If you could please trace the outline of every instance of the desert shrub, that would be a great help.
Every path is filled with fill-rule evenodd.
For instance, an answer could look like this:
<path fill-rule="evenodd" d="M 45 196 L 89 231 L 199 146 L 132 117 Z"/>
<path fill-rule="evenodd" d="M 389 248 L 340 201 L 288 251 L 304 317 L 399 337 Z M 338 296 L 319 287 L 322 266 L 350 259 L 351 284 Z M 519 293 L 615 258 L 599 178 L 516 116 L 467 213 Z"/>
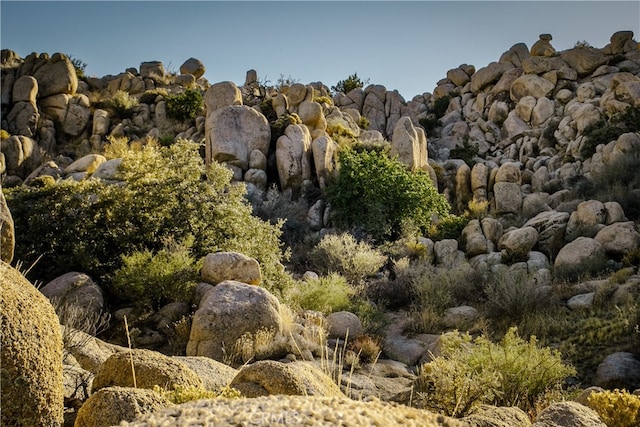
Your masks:
<path fill-rule="evenodd" d="M 237 390 L 229 386 L 226 386 L 218 390 L 208 390 L 202 387 L 184 386 L 176 385 L 173 390 L 167 390 L 157 385 L 152 389 L 157 393 L 158 393 L 174 404 L 180 404 L 191 401 L 203 399 L 213 399 L 217 398 L 236 399 L 241 397 L 241 393 Z"/>
<path fill-rule="evenodd" d="M 9 138 L 11 136 L 8 131 L 4 129 L 0 129 L 0 140 L 3 140 Z"/>
<path fill-rule="evenodd" d="M 386 257 L 379 251 L 375 249 L 366 242 L 358 242 L 351 234 L 344 233 L 339 235 L 328 234 L 322 238 L 312 251 L 310 255 L 310 260 L 311 264 L 324 274 L 333 273 L 338 273 L 344 276 L 351 285 L 358 285 L 363 283 L 365 279 L 374 275 L 382 268 L 386 261 Z"/>
<path fill-rule="evenodd" d="M 163 332 L 166 336 L 170 350 L 170 354 L 176 356 L 182 356 L 186 355 L 186 348 L 190 338 L 190 333 L 192 325 L 193 314 L 183 316 L 178 320 L 169 324 Z"/>
<path fill-rule="evenodd" d="M 586 159 L 592 156 L 596 151 L 596 147 L 601 144 L 607 144 L 612 141 L 617 139 L 621 135 L 628 132 L 636 132 L 640 131 L 640 107 L 628 107 L 624 112 L 612 115 L 608 120 L 601 120 L 591 125 L 584 129 L 583 134 L 586 138 L 581 147 L 581 156 Z"/>
<path fill-rule="evenodd" d="M 626 427 L 637 427 L 640 420 L 640 396 L 630 393 L 625 390 L 614 389 L 616 390 L 607 390 L 590 394 L 588 398 L 588 406 L 592 409 L 597 412 L 599 417 L 607 426 Z"/>
<path fill-rule="evenodd" d="M 72 55 L 68 55 L 68 57 L 72 64 L 76 73 L 77 78 L 80 79 L 84 78 L 87 75 L 85 75 L 87 64 L 87 63 Z"/>
<path fill-rule="evenodd" d="M 130 96 L 129 92 L 119 90 L 108 100 L 108 108 L 115 116 L 121 120 L 128 118 L 132 118 L 136 112 L 139 105 L 139 101 L 135 98 Z"/>
<path fill-rule="evenodd" d="M 439 98 L 434 101 L 432 113 L 433 112 L 438 120 L 445 115 L 452 97 L 450 95 L 446 95 Z"/>
<path fill-rule="evenodd" d="M 329 120 L 327 123 L 326 132 L 334 141 L 338 143 L 339 147 L 343 147 L 345 148 L 353 146 L 357 141 L 357 137 L 355 133 L 349 128 L 344 125 L 342 120 Z"/>
<path fill-rule="evenodd" d="M 322 276 L 316 279 L 308 279 L 292 287 L 288 299 L 295 305 L 299 305 L 302 309 L 317 311 L 324 313 L 329 313 L 346 310 L 349 306 L 350 302 L 350 297 L 353 293 L 353 291 L 344 277 L 337 273 L 331 273 L 327 276 Z"/>
<path fill-rule="evenodd" d="M 539 349 L 535 335 L 527 341 L 519 337 L 516 328 L 511 328 L 500 342 L 494 343 L 483 336 L 474 339 L 468 334 L 450 333 L 442 336 L 441 356 L 422 366 L 419 380 L 421 396 L 429 407 L 450 416 L 460 417 L 470 413 L 477 405 L 485 403 L 497 406 L 518 406 L 526 412 L 534 408 L 537 400 L 550 390 L 559 387 L 566 377 L 575 374 L 575 369 L 561 361 L 560 353 L 547 347 Z"/>
<path fill-rule="evenodd" d="M 119 300 L 130 303 L 140 308 L 157 310 L 168 303 L 180 301 L 189 301 L 197 282 L 199 269 L 194 258 L 190 255 L 190 248 L 193 238 L 184 243 L 167 242 L 164 248 L 155 253 L 147 249 L 122 256 L 122 267 L 115 272 L 113 279 L 113 290 L 118 293 Z"/>
<path fill-rule="evenodd" d="M 256 259 L 261 263 L 264 286 L 277 293 L 289 284 L 291 279 L 283 272 L 280 262 L 283 256 L 280 237 L 280 224 L 272 225 L 252 215 L 252 208 L 246 200 L 244 186 L 231 183 L 231 172 L 222 165 L 214 162 L 207 169 L 199 153 L 199 146 L 191 141 L 181 140 L 169 147 L 144 146 L 139 152 L 130 151 L 124 157 L 119 169 L 119 184 L 109 184 L 95 180 L 76 181 L 66 180 L 39 188 L 21 186 L 4 190 L 21 240 L 16 246 L 16 258 L 28 265 L 42 255 L 42 260 L 31 271 L 35 279 L 48 281 L 69 271 L 83 271 L 106 285 L 109 289 L 112 273 L 122 266 L 121 255 L 146 250 L 156 253 L 163 248 L 163 240 L 170 237 L 180 242 L 190 235 L 194 237 L 191 255 L 197 259 L 215 251 L 238 251 Z"/>
<path fill-rule="evenodd" d="M 397 238 L 401 235 L 403 223 L 410 221 L 422 231 L 427 231 L 433 216 L 447 217 L 450 207 L 444 196 L 438 193 L 427 172 L 419 170 L 414 172 L 410 171 L 396 159 L 390 157 L 383 151 L 357 151 L 345 148 L 339 155 L 339 173 L 337 179 L 327 187 L 327 194 L 332 210 L 333 218 L 338 226 L 347 227 L 360 227 L 378 241 Z"/>
<path fill-rule="evenodd" d="M 331 87 L 331 90 L 336 93 L 348 94 L 351 90 L 364 87 L 365 85 L 369 83 L 369 79 L 364 80 L 364 81 L 357 76 L 357 73 L 354 73 L 346 78 L 345 80 L 340 80 L 336 85 Z"/>
<path fill-rule="evenodd" d="M 149 104 L 154 104 L 158 96 L 168 97 L 168 93 L 166 89 L 159 88 L 157 89 L 146 90 L 141 96 L 139 100 L 140 103 Z"/>
<path fill-rule="evenodd" d="M 276 82 L 276 86 L 275 86 L 278 91 L 282 91 L 283 89 L 287 89 L 294 84 L 300 83 L 300 79 L 299 78 L 295 78 L 290 75 L 286 76 L 286 77 L 282 74 L 280 74 L 280 75 Z"/>
<path fill-rule="evenodd" d="M 366 363 L 377 361 L 381 353 L 380 338 L 368 335 L 361 335 L 349 344 L 349 348 L 356 354 L 361 362 Z"/>
<path fill-rule="evenodd" d="M 181 121 L 193 120 L 202 112 L 203 106 L 203 95 L 198 89 L 187 89 L 183 92 L 175 95 L 169 95 L 165 97 L 168 117 Z"/>
<path fill-rule="evenodd" d="M 314 102 L 316 102 L 322 104 L 326 104 L 330 106 L 333 106 L 333 99 L 328 96 L 314 96 Z"/>
<path fill-rule="evenodd" d="M 474 198 L 468 204 L 467 209 L 465 212 L 465 216 L 471 219 L 476 219 L 480 220 L 488 216 L 489 204 L 488 200 L 479 201 Z"/>
<path fill-rule="evenodd" d="M 302 124 L 302 121 L 299 116 L 295 113 L 285 114 L 270 123 L 271 133 L 271 140 L 272 144 L 276 142 L 279 137 L 283 135 L 286 129 L 289 125 L 298 124 Z"/>
<path fill-rule="evenodd" d="M 370 122 L 368 118 L 364 116 L 361 116 L 358 122 L 358 125 L 361 129 L 366 130 L 369 128 L 370 124 Z"/>
<path fill-rule="evenodd" d="M 431 224 L 428 230 L 429 237 L 435 241 L 447 239 L 457 239 L 461 236 L 462 230 L 466 227 L 470 220 L 467 216 L 448 215 L 441 218 L 438 222 Z"/>
<path fill-rule="evenodd" d="M 627 266 L 640 266 L 640 248 L 637 249 L 632 251 L 631 251 L 624 255 L 623 259 L 622 260 L 624 265 Z"/>
<path fill-rule="evenodd" d="M 424 129 L 426 133 L 429 138 L 433 134 L 436 128 L 441 125 L 440 119 L 436 118 L 434 114 L 430 114 L 423 118 L 419 119 L 419 123 Z"/>

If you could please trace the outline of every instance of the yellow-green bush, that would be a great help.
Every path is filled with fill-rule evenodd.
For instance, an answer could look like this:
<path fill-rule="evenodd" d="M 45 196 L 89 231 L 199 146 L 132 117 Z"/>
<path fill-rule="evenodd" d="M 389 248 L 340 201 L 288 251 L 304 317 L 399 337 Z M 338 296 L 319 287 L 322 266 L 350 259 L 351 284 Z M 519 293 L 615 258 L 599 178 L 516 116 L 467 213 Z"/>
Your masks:
<path fill-rule="evenodd" d="M 298 305 L 304 309 L 326 313 L 330 313 L 345 310 L 349 307 L 350 301 L 350 297 L 353 293 L 353 291 L 344 277 L 337 273 L 331 273 L 327 276 L 323 276 L 316 279 L 309 279 L 292 287 L 289 295 L 289 299 L 293 304 Z"/>
<path fill-rule="evenodd" d="M 561 385 L 565 378 L 576 373 L 574 368 L 562 362 L 559 352 L 546 348 L 538 348 L 535 336 L 526 341 L 518 336 L 516 328 L 511 328 L 499 343 L 494 343 L 483 336 L 474 339 L 468 334 L 450 333 L 442 336 L 441 355 L 422 367 L 418 383 L 420 387 L 419 393 L 426 406 L 446 415 L 460 417 L 470 413 L 477 405 L 485 403 L 497 406 L 518 406 L 526 412 L 534 409 L 536 402 L 547 392 Z"/>
<path fill-rule="evenodd" d="M 153 389 L 153 390 L 166 398 L 171 402 L 175 404 L 180 404 L 191 401 L 203 399 L 212 399 L 219 398 L 236 399 L 241 397 L 241 393 L 237 390 L 229 386 L 228 386 L 216 391 L 209 390 L 198 387 L 193 387 L 177 386 L 172 390 L 167 390 L 157 385 Z"/>
<path fill-rule="evenodd" d="M 636 427 L 640 426 L 640 396 L 631 394 L 625 390 L 621 390 L 615 389 L 592 393 L 588 398 L 588 406 L 597 412 L 600 418 L 607 426 L 624 427 Z"/>
<path fill-rule="evenodd" d="M 310 255 L 312 265 L 318 269 L 322 274 L 334 273 L 338 273 L 344 276 L 351 285 L 358 285 L 363 283 L 365 279 L 376 274 L 382 267 L 385 263 L 387 259 L 381 252 L 375 249 L 366 242 L 358 242 L 350 233 L 345 233 L 338 235 L 327 235 L 315 246 Z"/>
<path fill-rule="evenodd" d="M 129 92 L 118 90 L 111 98 L 108 102 L 109 108 L 114 115 L 120 119 L 132 118 L 136 111 L 139 105 L 139 101 L 135 98 L 130 96 Z"/>

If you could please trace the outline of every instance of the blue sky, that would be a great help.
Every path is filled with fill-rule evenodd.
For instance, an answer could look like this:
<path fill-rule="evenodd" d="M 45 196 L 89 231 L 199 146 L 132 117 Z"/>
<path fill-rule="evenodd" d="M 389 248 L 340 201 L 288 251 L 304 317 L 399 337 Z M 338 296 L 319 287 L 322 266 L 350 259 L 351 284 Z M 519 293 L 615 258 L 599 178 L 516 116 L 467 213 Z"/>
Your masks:
<path fill-rule="evenodd" d="M 327 1 L 237 1 L 233 2 L 213 1 L 73 1 L 15 2 L 1 0 L 0 4 L 1 24 L 0 45 L 24 57 L 33 52 L 65 52 L 87 63 L 87 74 L 99 77 L 122 72 L 145 61 L 160 60 L 169 69 L 177 71 L 186 58 L 199 58 L 207 68 L 205 76 L 211 83 L 228 80 L 242 85 L 247 70 L 256 69 L 259 78 L 275 84 L 280 76 L 291 77 L 305 83 L 320 81 L 330 87 L 355 72 L 362 78 L 400 92 L 407 101 L 416 95 L 432 91 L 448 70 L 467 62 L 478 69 L 497 59 L 515 43 L 524 42 L 530 48 L 541 33 L 553 34 L 552 45 L 558 50 L 568 49 L 583 40 L 595 47 L 605 47 L 614 31 L 633 30 L 636 40 L 640 40 L 640 2 L 636 1 L 539 1 L 533 2 L 507 1 L 357 1 L 349 2 Z"/>

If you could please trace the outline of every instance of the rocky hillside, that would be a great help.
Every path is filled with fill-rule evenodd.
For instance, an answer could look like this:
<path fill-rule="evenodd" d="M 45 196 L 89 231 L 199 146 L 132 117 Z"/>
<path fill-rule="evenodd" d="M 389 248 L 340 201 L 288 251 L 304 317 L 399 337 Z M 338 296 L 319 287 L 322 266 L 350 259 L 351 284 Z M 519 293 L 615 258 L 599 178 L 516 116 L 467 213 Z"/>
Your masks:
<path fill-rule="evenodd" d="M 263 85 L 254 69 L 247 72 L 244 85 L 203 80 L 205 65 L 195 58 L 186 60 L 178 73 L 167 73 L 160 62 L 145 62 L 116 76 L 86 77 L 81 63 L 62 54 L 32 54 L 23 59 L 11 50 L 2 50 L 0 181 L 8 196 L 0 198 L 0 260 L 32 263 L 39 254 L 26 253 L 20 244 L 32 227 L 62 236 L 71 223 L 57 224 L 55 215 L 36 210 L 28 193 L 60 188 L 68 182 L 87 183 L 88 200 L 63 199 L 81 216 L 100 199 L 100 188 L 124 188 L 131 185 L 120 176 L 125 153 L 145 146 L 186 147 L 184 140 L 198 142 L 204 165 L 220 164 L 230 171 L 230 182 L 245 182 L 249 202 L 266 220 L 286 219 L 282 239 L 293 251 L 288 263 L 259 259 L 219 246 L 203 257 L 188 298 L 163 298 L 143 308 L 123 305 L 113 287 L 115 271 L 91 278 L 88 271 L 67 271 L 39 289 L 55 306 L 62 324 L 81 308 L 84 317 L 106 324 L 105 342 L 67 327 L 63 331 L 65 408 L 76 426 L 102 426 L 127 421 L 134 425 L 154 425 L 181 414 L 183 423 L 202 418 L 216 426 L 251 421 L 255 407 L 266 407 L 267 422 L 286 417 L 315 426 L 343 421 L 348 425 L 370 425 L 391 410 L 396 424 L 461 425 L 603 425 L 611 420 L 586 396 L 603 389 L 640 390 L 639 334 L 640 264 L 640 46 L 631 31 L 619 31 L 601 49 L 582 44 L 557 53 L 547 33 L 530 46 L 517 43 L 496 61 L 481 67 L 465 64 L 448 71 L 437 87 L 408 101 L 376 84 L 337 93 L 321 82 L 305 84 L 283 81 L 274 87 Z M 425 172 L 450 204 L 451 216 L 434 217 L 434 228 L 373 245 L 361 228 L 339 229 L 326 194 L 340 173 L 339 153 L 349 149 L 388 153 L 414 174 Z M 438 388 L 438 372 L 448 372 L 439 360 L 460 361 L 470 352 L 447 353 L 452 331 L 470 331 L 469 339 L 487 334 L 506 349 L 529 348 L 522 342 L 505 342 L 513 325 L 560 352 L 538 356 L 547 369 L 509 377 L 499 366 L 494 377 L 476 372 L 451 371 L 454 378 L 473 378 L 463 386 L 469 406 L 449 405 L 457 389 Z M 559 378 L 546 384 L 563 397 L 527 386 L 527 397 L 506 401 L 509 391 L 494 378 L 552 378 L 555 371 Z M 180 386 L 210 400 L 176 407 Z M 169 176 L 176 151 L 155 159 L 157 169 Z M 227 399 L 230 385 L 249 400 L 246 405 Z M 138 223 L 122 217 L 129 229 L 154 219 L 142 209 Z M 281 279 L 280 294 L 265 286 L 267 276 Z M 116 222 L 90 232 L 120 235 Z M 185 205 L 197 200 L 197 193 L 183 188 Z M 154 196 L 159 179 L 141 182 Z M 557 371 L 560 356 L 577 368 Z M 271 395 L 314 396 L 280 401 Z M 192 183 L 206 180 L 194 165 Z M 3 342 L 2 366 L 12 360 Z M 143 289 L 136 294 L 141 302 L 153 292 Z M 468 367 L 481 356 L 457 365 L 456 369 Z M 268 240 L 255 232 L 256 247 Z M 95 324 L 85 329 L 94 335 L 102 329 Z M 591 386 L 576 402 L 565 402 Z M 480 339 L 472 348 L 489 348 Z M 219 193 L 235 195 L 231 185 Z M 143 266 L 158 261 L 149 254 Z M 224 201 L 231 212 L 240 206 Z M 28 198 L 15 199 L 20 188 Z M 131 332 L 121 326 L 129 317 Z M 47 383 L 54 395 L 63 391 Z M 137 350 L 128 354 L 128 339 Z"/>

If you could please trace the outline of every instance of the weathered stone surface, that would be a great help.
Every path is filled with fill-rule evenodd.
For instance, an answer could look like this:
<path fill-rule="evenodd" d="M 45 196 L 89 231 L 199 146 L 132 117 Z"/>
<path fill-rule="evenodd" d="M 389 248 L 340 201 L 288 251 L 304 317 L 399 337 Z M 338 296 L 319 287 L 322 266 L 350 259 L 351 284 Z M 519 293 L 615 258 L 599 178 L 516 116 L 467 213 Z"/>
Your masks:
<path fill-rule="evenodd" d="M 607 356 L 598 366 L 594 380 L 594 385 L 608 389 L 618 389 L 635 390 L 640 388 L 640 361 L 634 357 L 632 353 L 624 352 L 617 352 Z"/>
<path fill-rule="evenodd" d="M 557 277 L 575 277 L 583 273 L 598 273 L 603 269 L 606 263 L 606 255 L 603 246 L 597 241 L 588 237 L 578 237 L 578 238 L 564 246 L 558 253 L 554 263 L 554 270 Z"/>
<path fill-rule="evenodd" d="M 489 249 L 487 244 L 487 240 L 482 231 L 482 228 L 479 220 L 474 219 L 469 222 L 462 231 L 461 236 L 461 245 L 468 258 L 471 258 L 481 254 L 488 253 Z"/>
<path fill-rule="evenodd" d="M 592 427 L 607 427 L 599 418 L 596 412 L 587 407 L 576 402 L 567 401 L 553 403 L 540 412 L 531 427 L 560 427 L 569 426 Z"/>
<path fill-rule="evenodd" d="M 502 54 L 499 61 L 502 64 L 506 64 L 511 65 L 515 67 L 522 67 L 523 61 L 530 57 L 530 53 L 529 49 L 525 43 L 518 43 L 513 45 L 510 49 Z"/>
<path fill-rule="evenodd" d="M 594 292 L 583 294 L 579 294 L 572 297 L 567 300 L 566 305 L 569 309 L 574 310 L 585 310 L 590 308 L 593 304 L 595 296 Z"/>
<path fill-rule="evenodd" d="M 496 174 L 495 179 L 495 183 L 501 182 L 505 182 L 521 184 L 521 176 L 520 167 L 517 163 L 511 162 L 506 162 L 499 167 Z"/>
<path fill-rule="evenodd" d="M 118 425 L 122 422 L 132 421 L 142 415 L 154 413 L 162 409 L 172 406 L 171 402 L 159 394 L 151 390 L 128 387 L 106 387 L 93 394 L 78 411 L 74 427 L 107 427 Z"/>
<path fill-rule="evenodd" d="M 97 178 L 107 180 L 115 180 L 117 177 L 118 169 L 122 162 L 122 158 L 115 158 L 102 163 L 96 168 L 92 175 L 92 178 Z"/>
<path fill-rule="evenodd" d="M 237 370 L 223 363 L 207 357 L 185 356 L 174 356 L 175 359 L 186 365 L 199 376 L 202 381 L 204 387 L 208 390 L 218 390 L 228 386 L 238 373 Z"/>
<path fill-rule="evenodd" d="M 203 76 L 206 71 L 206 68 L 203 63 L 199 60 L 195 58 L 191 57 L 184 62 L 180 67 L 180 74 L 191 74 L 197 79 Z"/>
<path fill-rule="evenodd" d="M 478 318 L 479 317 L 479 313 L 477 309 L 473 307 L 465 305 L 446 309 L 444 315 L 441 320 L 444 326 L 448 328 L 461 329 L 471 327 Z"/>
<path fill-rule="evenodd" d="M 212 288 L 204 295 L 200 301 L 198 309 L 194 315 L 190 337 L 186 352 L 188 356 L 207 356 L 219 361 L 224 360 L 226 350 L 230 354 L 237 340 L 245 333 L 255 333 L 260 330 L 273 330 L 279 333 L 283 328 L 280 312 L 280 305 L 277 299 L 263 288 L 233 281 L 225 281 Z"/>
<path fill-rule="evenodd" d="M 212 111 L 208 109 L 205 125 L 206 143 L 211 155 L 211 159 L 237 166 L 244 170 L 248 169 L 249 156 L 252 151 L 257 149 L 267 156 L 271 135 L 271 130 L 267 119 L 260 113 L 251 107 L 239 105 L 225 106 Z"/>
<path fill-rule="evenodd" d="M 107 134 L 109 130 L 110 120 L 108 112 L 104 110 L 100 109 L 95 109 L 93 117 L 93 123 L 92 134 L 99 135 L 103 136 Z"/>
<path fill-rule="evenodd" d="M 67 111 L 62 129 L 65 134 L 73 136 L 78 136 L 85 130 L 89 122 L 91 115 L 89 99 L 86 95 L 75 95 L 70 101 L 67 107 Z"/>
<path fill-rule="evenodd" d="M 481 68 L 474 73 L 471 77 L 471 84 L 470 88 L 473 93 L 477 93 L 484 88 L 489 85 L 499 80 L 499 79 L 508 67 L 502 64 L 495 62 L 491 62 L 488 66 Z"/>
<path fill-rule="evenodd" d="M 33 73 L 33 77 L 38 81 L 38 97 L 42 98 L 58 94 L 67 94 L 72 95 L 76 92 L 78 85 L 78 81 L 74 67 L 69 58 L 62 54 L 55 54 L 39 68 Z"/>
<path fill-rule="evenodd" d="M 530 52 L 531 56 L 535 56 L 552 57 L 556 55 L 556 52 L 549 41 L 552 40 L 552 36 L 549 34 L 541 34 L 538 41 L 533 44 Z"/>
<path fill-rule="evenodd" d="M 328 136 L 321 136 L 312 141 L 311 146 L 313 159 L 319 186 L 323 191 L 326 187 L 327 179 L 331 176 L 335 168 L 334 157 L 335 154 L 338 149 L 338 145 Z"/>
<path fill-rule="evenodd" d="M 1 378 L 2 400 L 0 424 L 4 425 L 31 426 L 63 426 L 63 397 L 64 391 L 62 365 L 63 347 L 62 338 L 58 318 L 48 300 L 14 268 L 0 260 L 0 322 L 2 326 L 2 345 L 0 349 L 2 372 Z"/>
<path fill-rule="evenodd" d="M 499 241 L 499 249 L 503 250 L 502 254 L 503 260 L 513 262 L 527 260 L 529 253 L 536 243 L 538 238 L 538 233 L 535 228 L 528 226 L 506 232 Z"/>
<path fill-rule="evenodd" d="M 379 131 L 385 135 L 386 133 L 386 115 L 385 111 L 386 91 L 386 87 L 379 85 L 370 85 L 365 91 L 365 96 L 362 108 L 362 115 L 366 117 L 370 122 L 370 126 L 369 129 Z M 351 96 L 351 92 L 347 95 Z"/>
<path fill-rule="evenodd" d="M 502 123 L 503 134 L 506 134 L 507 139 L 512 141 L 519 137 L 531 129 L 529 125 L 517 115 L 516 110 L 510 111 Z"/>
<path fill-rule="evenodd" d="M 571 241 L 580 236 L 589 237 L 594 237 L 603 228 L 606 221 L 607 212 L 603 203 L 597 200 L 589 200 L 580 203 L 571 215 L 566 227 L 566 240 Z"/>
<path fill-rule="evenodd" d="M 637 249 L 640 247 L 640 234 L 637 230 L 634 222 L 631 221 L 627 222 L 618 222 L 607 226 L 599 231 L 594 239 L 602 244 L 607 254 L 611 256 L 623 256 L 628 253 Z"/>
<path fill-rule="evenodd" d="M 324 130 L 326 129 L 327 123 L 323 113 L 322 107 L 319 103 L 310 101 L 303 101 L 299 106 L 298 110 L 298 114 L 303 123 L 311 130 L 317 129 Z"/>
<path fill-rule="evenodd" d="M 165 78 L 165 70 L 162 61 L 148 61 L 140 63 L 140 74 L 143 79 L 161 80 Z"/>
<path fill-rule="evenodd" d="M 203 387 L 202 381 L 188 366 L 175 359 L 153 351 L 141 349 L 136 349 L 131 351 L 114 353 L 104 362 L 94 377 L 92 388 L 92 393 L 106 387 L 118 386 L 123 387 L 134 387 L 134 382 L 131 365 L 133 363 L 135 374 L 135 383 L 137 388 L 153 389 L 154 385 L 160 385 L 168 390 L 173 390 L 176 386 L 187 387 Z"/>
<path fill-rule="evenodd" d="M 434 251 L 436 263 L 446 266 L 454 266 L 456 263 L 458 255 L 458 241 L 454 239 L 445 239 L 435 242 Z"/>
<path fill-rule="evenodd" d="M 328 334 L 330 338 L 350 339 L 354 339 L 362 334 L 363 330 L 362 324 L 358 316 L 353 313 L 344 311 L 329 314 L 325 320 Z"/>
<path fill-rule="evenodd" d="M 517 102 L 522 98 L 526 96 L 534 96 L 536 99 L 549 96 L 555 87 L 554 83 L 540 76 L 532 74 L 525 74 L 518 78 L 512 83 L 510 91 L 510 97 L 512 101 Z"/>
<path fill-rule="evenodd" d="M 459 68 L 455 68 L 448 71 L 447 73 L 447 77 L 453 84 L 457 86 L 462 87 L 470 81 L 470 77 L 466 72 Z"/>
<path fill-rule="evenodd" d="M 35 103 L 27 102 L 16 102 L 7 116 L 7 119 L 10 133 L 16 135 L 23 135 L 28 137 L 32 137 L 36 135 L 37 126 L 40 116 L 38 109 Z"/>
<path fill-rule="evenodd" d="M 221 108 L 233 106 L 242 105 L 242 95 L 240 89 L 232 82 L 224 81 L 211 85 L 204 94 L 204 104 L 208 115 Z"/>
<path fill-rule="evenodd" d="M 306 362 L 283 363 L 275 361 L 266 360 L 256 362 L 242 368 L 233 380 L 230 386 L 240 391 L 242 395 L 251 398 L 262 396 L 277 395 L 328 396 L 333 397 L 342 395 L 340 389 L 332 379 L 314 365 Z"/>
<path fill-rule="evenodd" d="M 72 305 L 77 307 L 84 312 L 99 315 L 102 311 L 104 307 L 104 298 L 102 289 L 86 274 L 75 272 L 69 272 L 51 281 L 41 288 L 39 291 L 53 302 L 55 301 L 62 306 Z"/>
<path fill-rule="evenodd" d="M 15 246 L 15 229 L 13 219 L 0 185 L 0 261 L 10 263 L 13 258 Z"/>
<path fill-rule="evenodd" d="M 0 150 L 4 155 L 5 167 L 8 174 L 12 174 L 24 177 L 37 168 L 41 161 L 42 156 L 40 148 L 35 140 L 25 136 L 15 136 L 2 140 L 0 144 Z"/>
<path fill-rule="evenodd" d="M 611 52 L 613 55 L 626 53 L 630 51 L 638 49 L 637 44 L 633 39 L 634 34 L 633 31 L 618 31 L 613 34 L 610 39 Z"/>
<path fill-rule="evenodd" d="M 522 196 L 520 186 L 519 184 L 511 182 L 496 182 L 494 185 L 494 193 L 496 205 L 496 213 L 501 214 L 505 214 L 512 213 L 516 214 L 520 212 L 522 205 Z"/>
<path fill-rule="evenodd" d="M 427 151 L 427 140 L 424 132 L 422 128 L 414 127 L 409 117 L 402 117 L 397 122 L 393 132 L 390 154 L 393 156 L 398 156 L 398 160 L 413 170 L 423 169 L 428 164 Z"/>
<path fill-rule="evenodd" d="M 284 135 L 278 138 L 276 145 L 276 160 L 280 184 L 283 189 L 290 188 L 295 191 L 299 190 L 303 181 L 311 178 L 311 137 L 307 127 L 303 125 L 289 125 L 286 129 Z"/>
<path fill-rule="evenodd" d="M 12 96 L 12 103 L 23 102 L 27 102 L 35 105 L 37 97 L 38 91 L 38 82 L 34 77 L 30 76 L 23 76 L 18 78 L 13 85 Z"/>
<path fill-rule="evenodd" d="M 79 172 L 86 172 L 90 174 L 94 172 L 101 164 L 106 162 L 107 160 L 103 155 L 97 154 L 88 154 L 72 163 L 64 169 L 64 173 L 68 175 Z"/>
<path fill-rule="evenodd" d="M 585 76 L 591 74 L 600 66 L 604 64 L 608 61 L 608 57 L 597 49 L 583 48 L 575 48 L 569 50 L 563 51 L 560 55 L 563 60 L 572 68 L 577 71 L 579 76 Z"/>
<path fill-rule="evenodd" d="M 524 411 L 517 407 L 498 407 L 487 405 L 481 405 L 471 414 L 461 420 L 468 422 L 471 426 L 478 427 L 531 427 L 531 422 L 529 417 Z"/>
<path fill-rule="evenodd" d="M 260 283 L 262 279 L 260 266 L 257 260 L 236 252 L 219 252 L 209 254 L 205 257 L 201 272 L 202 281 L 215 285 L 226 280 L 232 280 L 249 284 L 256 285 Z"/>

